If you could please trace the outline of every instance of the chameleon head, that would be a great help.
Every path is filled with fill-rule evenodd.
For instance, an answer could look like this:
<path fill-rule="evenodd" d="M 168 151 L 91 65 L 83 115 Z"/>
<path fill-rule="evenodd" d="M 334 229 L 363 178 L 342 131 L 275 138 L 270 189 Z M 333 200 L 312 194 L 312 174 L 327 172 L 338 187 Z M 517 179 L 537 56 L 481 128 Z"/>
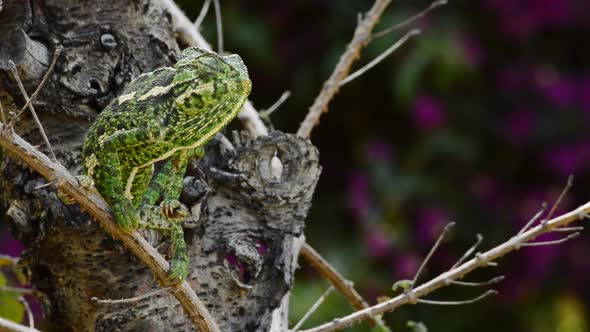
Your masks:
<path fill-rule="evenodd" d="M 248 71 L 239 55 L 234 54 L 226 56 L 222 56 L 199 48 L 192 47 L 183 50 L 179 60 L 175 65 L 176 73 L 173 83 L 174 87 L 183 85 L 189 90 L 197 88 L 203 92 L 207 92 L 210 86 L 216 84 L 220 86 L 213 86 L 214 89 L 219 88 L 220 91 L 213 91 L 222 94 L 229 92 L 249 94 L 251 87 L 251 82 L 249 78 Z"/>
<path fill-rule="evenodd" d="M 175 102 L 179 112 L 176 124 L 180 125 L 178 133 L 184 135 L 185 140 L 192 136 L 193 145 L 203 144 L 235 117 L 241 109 L 251 90 L 251 84 L 246 67 L 238 55 L 223 56 L 197 48 L 188 48 L 183 51 L 179 60 L 174 67 L 176 71 L 172 84 L 175 91 Z"/>

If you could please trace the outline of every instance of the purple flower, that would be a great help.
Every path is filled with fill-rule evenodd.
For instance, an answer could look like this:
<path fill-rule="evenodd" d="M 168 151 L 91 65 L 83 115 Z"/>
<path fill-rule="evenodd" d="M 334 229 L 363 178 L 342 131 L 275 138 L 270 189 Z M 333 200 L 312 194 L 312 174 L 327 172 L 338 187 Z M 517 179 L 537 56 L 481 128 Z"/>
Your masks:
<path fill-rule="evenodd" d="M 500 25 L 507 37 L 519 40 L 525 39 L 538 32 L 543 29 L 563 26 L 572 22 L 574 12 L 572 8 L 573 1 L 563 0 L 487 0 L 487 5 L 496 11 L 500 20 Z"/>
<path fill-rule="evenodd" d="M 393 262 L 393 270 L 395 278 L 406 279 L 411 279 L 416 272 L 418 268 L 420 263 L 420 259 L 416 255 L 412 253 L 407 253 L 394 257 Z"/>
<path fill-rule="evenodd" d="M 551 199 L 544 190 L 533 189 L 525 193 L 519 193 L 519 197 L 520 196 L 524 198 L 518 200 L 515 204 L 516 204 L 514 217 L 514 221 L 515 231 L 519 231 L 540 209 L 543 202 L 551 201 Z"/>
<path fill-rule="evenodd" d="M 442 126 L 446 123 L 446 115 L 443 110 L 443 109 L 438 100 L 430 96 L 419 96 L 415 101 L 413 107 L 413 113 L 412 113 L 415 124 L 420 128 L 424 130 L 430 130 L 438 128 Z"/>
<path fill-rule="evenodd" d="M 590 246 L 587 242 L 581 241 L 574 241 L 569 244 L 566 252 L 567 258 L 573 270 L 572 273 L 568 273 L 570 281 L 568 284 L 575 287 L 578 291 L 585 291 L 589 289 L 588 279 L 588 275 L 590 275 L 590 260 L 589 262 L 586 256 L 579 253 L 586 253 L 590 252 Z"/>
<path fill-rule="evenodd" d="M 567 146 L 555 146 L 548 151 L 545 156 L 545 159 L 549 166 L 552 170 L 560 175 L 565 176 L 574 173 L 578 166 L 578 159 L 571 148 Z"/>
<path fill-rule="evenodd" d="M 501 204 L 501 200 L 504 196 L 501 191 L 500 186 L 497 182 L 492 176 L 485 174 L 481 174 L 476 176 L 469 181 L 469 190 L 473 195 L 483 206 L 495 211 L 498 210 L 499 205 Z"/>
<path fill-rule="evenodd" d="M 25 248 L 24 245 L 20 242 L 12 237 L 8 232 L 3 232 L 5 233 L 0 234 L 0 253 L 3 254 L 15 257 L 20 257 Z"/>
<path fill-rule="evenodd" d="M 365 173 L 355 172 L 350 175 L 348 182 L 348 205 L 354 218 L 361 220 L 368 218 L 370 208 L 370 204 L 369 181 Z"/>
<path fill-rule="evenodd" d="M 374 161 L 381 162 L 387 161 L 391 160 L 392 156 L 392 149 L 391 144 L 386 141 L 382 139 L 375 139 L 367 143 L 367 152 L 368 158 Z"/>
<path fill-rule="evenodd" d="M 545 154 L 544 159 L 550 169 L 560 176 L 565 177 L 571 174 L 578 174 L 586 169 L 587 164 L 590 160 L 590 146 L 586 144 L 572 145 L 567 145 L 563 144 L 551 147 Z"/>
<path fill-rule="evenodd" d="M 423 246 L 428 247 L 432 245 L 434 241 L 440 234 L 445 224 L 448 220 L 448 216 L 447 212 L 439 208 L 435 208 L 429 207 L 430 208 L 425 208 L 419 211 L 416 221 L 417 225 L 416 229 L 418 242 Z"/>
<path fill-rule="evenodd" d="M 580 98 L 581 106 L 584 112 L 590 115 L 590 74 L 582 79 L 579 85 L 579 89 L 578 94 Z"/>
<path fill-rule="evenodd" d="M 521 252 L 521 259 L 525 262 L 522 266 L 524 269 L 524 274 L 528 280 L 534 280 L 539 283 L 543 283 L 544 279 L 547 278 L 560 255 L 562 248 L 559 246 L 552 245 L 554 246 L 543 246 L 528 248 L 532 250 L 526 250 Z M 562 236 L 554 233 L 552 234 L 546 234 L 543 236 L 536 239 L 535 241 L 549 241 L 558 239 Z"/>
<path fill-rule="evenodd" d="M 392 247 L 392 243 L 386 232 L 378 227 L 374 227 L 366 232 L 364 236 L 364 242 L 367 253 L 371 258 L 377 259 L 381 259 L 387 257 L 391 252 Z"/>
<path fill-rule="evenodd" d="M 513 94 L 529 87 L 532 82 L 532 74 L 530 68 L 525 65 L 514 64 L 507 67 L 500 69 L 497 75 L 496 82 L 497 80 L 497 86 L 505 93 L 509 94 Z"/>
<path fill-rule="evenodd" d="M 468 64 L 474 67 L 481 65 L 485 61 L 486 55 L 484 50 L 479 40 L 470 35 L 464 34 L 461 37 L 462 47 L 465 59 L 467 60 Z"/>
<path fill-rule="evenodd" d="M 516 143 L 525 143 L 529 141 L 536 124 L 537 119 L 536 114 L 526 109 L 521 109 L 523 110 L 518 110 L 509 114 L 503 122 L 501 132 L 506 136 L 509 141 Z"/>
<path fill-rule="evenodd" d="M 554 105 L 561 108 L 570 106 L 574 103 L 577 96 L 577 86 L 572 80 L 566 77 L 562 77 L 550 70 L 542 69 L 537 71 L 535 76 L 539 91 L 544 97 Z"/>

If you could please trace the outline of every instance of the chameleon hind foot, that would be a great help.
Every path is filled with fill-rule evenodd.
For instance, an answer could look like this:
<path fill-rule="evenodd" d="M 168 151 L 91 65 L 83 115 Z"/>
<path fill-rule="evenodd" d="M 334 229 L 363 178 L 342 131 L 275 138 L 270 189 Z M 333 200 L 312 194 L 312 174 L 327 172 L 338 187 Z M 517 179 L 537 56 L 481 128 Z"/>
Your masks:
<path fill-rule="evenodd" d="M 168 275 L 173 284 L 177 284 L 181 282 L 186 278 L 188 274 L 188 269 L 189 267 L 188 256 L 187 259 L 174 259 L 171 261 L 169 273 Z"/>
<path fill-rule="evenodd" d="M 143 204 L 139 206 L 140 222 L 140 227 L 142 228 L 155 230 L 169 234 L 171 238 L 171 260 L 169 274 L 170 280 L 175 284 L 182 282 L 188 274 L 189 266 L 189 259 L 184 238 L 184 232 L 181 223 L 189 213 L 185 205 L 181 204 L 174 212 L 171 217 L 166 217 L 162 214 L 161 207 Z"/>
<path fill-rule="evenodd" d="M 172 257 L 169 274 L 170 279 L 174 282 L 181 282 L 185 279 L 188 274 L 189 266 L 189 257 L 187 251 L 186 244 L 184 238 L 184 233 L 182 228 L 180 224 L 176 223 L 171 225 L 172 251 Z"/>

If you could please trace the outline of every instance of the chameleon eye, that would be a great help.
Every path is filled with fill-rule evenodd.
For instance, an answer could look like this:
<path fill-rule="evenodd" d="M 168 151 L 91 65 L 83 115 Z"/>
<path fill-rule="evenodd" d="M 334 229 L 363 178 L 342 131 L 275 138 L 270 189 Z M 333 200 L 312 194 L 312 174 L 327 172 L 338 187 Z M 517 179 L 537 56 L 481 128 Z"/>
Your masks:
<path fill-rule="evenodd" d="M 210 55 L 205 55 L 203 56 L 202 56 L 197 59 L 198 67 L 203 67 L 207 69 L 209 70 L 207 71 L 220 71 L 221 67 L 221 64 L 218 58 Z"/>

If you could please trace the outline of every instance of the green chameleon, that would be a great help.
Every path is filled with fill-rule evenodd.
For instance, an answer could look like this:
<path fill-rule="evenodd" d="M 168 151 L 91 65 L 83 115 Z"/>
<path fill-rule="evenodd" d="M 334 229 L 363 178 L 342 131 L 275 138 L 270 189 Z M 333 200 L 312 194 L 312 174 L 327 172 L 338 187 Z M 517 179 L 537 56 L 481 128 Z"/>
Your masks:
<path fill-rule="evenodd" d="M 84 171 L 81 182 L 90 183 L 112 207 L 115 219 L 121 228 L 130 231 L 137 228 L 154 229 L 171 235 L 172 241 L 172 256 L 170 276 L 174 281 L 182 281 L 188 274 L 188 257 L 182 228 L 180 222 L 187 212 L 177 212 L 181 206 L 179 199 L 188 160 L 191 156 L 202 157 L 204 152 L 203 147 L 212 137 L 232 120 L 241 109 L 251 90 L 247 69 L 238 55 L 222 56 L 196 48 L 188 48 L 183 51 L 179 60 L 173 67 L 164 67 L 140 76 L 128 84 L 121 96 L 111 102 L 92 125 L 85 141 L 82 154 Z M 165 161 L 158 173 L 154 175 L 154 163 Z M 161 199 L 159 207 L 154 205 Z"/>

